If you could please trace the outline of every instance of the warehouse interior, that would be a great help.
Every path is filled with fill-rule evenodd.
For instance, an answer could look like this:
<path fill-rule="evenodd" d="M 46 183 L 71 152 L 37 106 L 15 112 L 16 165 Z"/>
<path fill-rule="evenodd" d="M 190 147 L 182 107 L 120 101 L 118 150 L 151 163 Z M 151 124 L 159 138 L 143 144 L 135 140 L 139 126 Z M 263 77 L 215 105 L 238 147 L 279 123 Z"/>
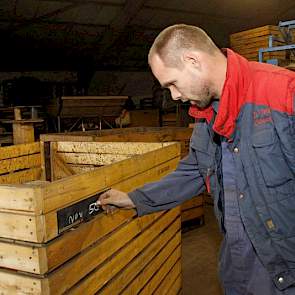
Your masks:
<path fill-rule="evenodd" d="M 222 237 L 214 216 L 212 196 L 207 191 L 180 206 L 179 212 L 173 211 L 141 219 L 133 213 L 121 210 L 109 216 L 97 209 L 99 214 L 89 220 L 77 208 L 92 204 L 102 192 L 114 186 L 127 192 L 148 182 L 159 179 L 175 169 L 179 159 L 186 156 L 195 121 L 188 113 L 191 104 L 172 100 L 169 90 L 163 89 L 149 68 L 147 56 L 154 39 L 167 26 L 183 23 L 201 27 L 211 36 L 219 48 L 230 48 L 249 60 L 274 64 L 295 71 L 295 2 L 284 0 L 211 0 L 207 1 L 101 0 L 4 0 L 0 2 L 0 54 L 2 58 L 0 62 L 0 223 L 9 224 L 0 229 L 0 271 L 0 294 L 148 294 L 223 295 L 218 276 L 218 256 Z M 156 249 L 158 237 L 162 242 L 172 254 L 164 257 L 165 248 Z M 152 249 L 155 253 L 153 263 L 143 265 Z M 152 232 L 156 233 L 152 241 L 146 241 Z M 67 254 L 66 245 L 74 248 Z M 167 236 L 175 230 L 174 239 Z M 100 258 L 90 253 L 93 248 Z M 107 252 L 111 254 L 103 256 L 99 251 Z M 138 276 L 130 274 L 136 268 Z M 284 50 L 270 48 L 284 46 Z M 12 253 L 21 257 L 14 260 Z M 73 220 L 64 221 L 65 216 Z"/>

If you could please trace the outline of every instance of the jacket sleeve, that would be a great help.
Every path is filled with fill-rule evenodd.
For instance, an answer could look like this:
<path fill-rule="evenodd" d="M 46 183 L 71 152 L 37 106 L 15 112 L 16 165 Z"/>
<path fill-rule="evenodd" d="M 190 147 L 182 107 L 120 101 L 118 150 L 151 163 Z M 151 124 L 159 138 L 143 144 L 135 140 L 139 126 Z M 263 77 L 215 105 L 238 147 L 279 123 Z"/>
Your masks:
<path fill-rule="evenodd" d="M 175 171 L 166 176 L 159 181 L 147 184 L 133 191 L 128 194 L 136 207 L 138 215 L 140 216 L 157 211 L 169 209 L 176 206 L 198 194 L 205 190 L 205 183 L 199 171 L 195 153 L 191 148 L 188 156 L 179 162 L 178 166 Z"/>

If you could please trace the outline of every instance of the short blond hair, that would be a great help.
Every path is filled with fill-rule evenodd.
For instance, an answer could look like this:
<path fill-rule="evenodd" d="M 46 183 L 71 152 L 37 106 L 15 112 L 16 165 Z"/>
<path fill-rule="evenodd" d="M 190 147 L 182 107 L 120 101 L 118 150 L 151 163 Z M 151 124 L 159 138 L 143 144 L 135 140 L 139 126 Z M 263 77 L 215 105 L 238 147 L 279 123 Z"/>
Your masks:
<path fill-rule="evenodd" d="M 201 51 L 214 55 L 219 49 L 205 31 L 198 27 L 190 25 L 182 24 L 175 24 L 177 25 L 170 26 L 166 28 L 157 36 L 152 45 L 149 52 L 148 57 L 149 65 L 152 57 L 157 54 L 163 61 L 166 65 L 171 67 L 175 67 L 179 66 L 180 62 L 180 52 L 184 50 L 197 50 Z"/>

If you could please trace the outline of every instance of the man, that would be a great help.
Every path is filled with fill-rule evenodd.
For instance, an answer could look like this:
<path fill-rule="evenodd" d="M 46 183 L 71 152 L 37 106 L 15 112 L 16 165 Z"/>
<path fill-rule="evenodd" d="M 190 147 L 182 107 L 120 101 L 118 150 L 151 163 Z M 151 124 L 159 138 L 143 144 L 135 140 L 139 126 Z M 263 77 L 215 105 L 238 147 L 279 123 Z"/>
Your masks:
<path fill-rule="evenodd" d="M 148 213 L 173 207 L 207 189 L 214 197 L 215 212 L 224 236 L 220 260 L 220 276 L 226 295 L 251 295 L 295 294 L 295 117 L 294 113 L 295 99 L 295 73 L 278 67 L 248 61 L 229 49 L 220 51 L 203 30 L 194 26 L 182 25 L 174 25 L 161 32 L 154 42 L 150 50 L 148 60 L 153 73 L 163 87 L 169 87 L 173 100 L 191 101 L 190 114 L 198 120 L 191 139 L 189 156 L 181 161 L 176 170 L 158 182 L 148 184 L 128 194 L 112 189 L 101 196 L 98 203 L 108 210 L 110 205 L 128 208 L 136 208 L 139 216 Z"/>

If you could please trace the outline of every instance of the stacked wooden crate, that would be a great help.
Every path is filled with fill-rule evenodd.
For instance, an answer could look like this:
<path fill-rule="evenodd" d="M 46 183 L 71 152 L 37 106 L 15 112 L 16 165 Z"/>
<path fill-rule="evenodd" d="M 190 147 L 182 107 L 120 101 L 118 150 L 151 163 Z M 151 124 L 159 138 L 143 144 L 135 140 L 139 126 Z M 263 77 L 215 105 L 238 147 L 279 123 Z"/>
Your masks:
<path fill-rule="evenodd" d="M 179 208 L 138 218 L 134 210 L 118 210 L 112 215 L 105 215 L 95 204 L 99 194 L 111 186 L 124 191 L 128 191 L 142 185 L 147 181 L 154 181 L 174 169 L 179 159 L 180 149 L 178 143 L 141 143 L 134 145 L 127 143 L 54 142 L 49 144 L 37 143 L 0 148 L 0 155 L 5 155 L 0 162 L 0 167 L 13 167 L 7 171 L 8 184 L 0 185 L 0 286 L 1 294 L 61 294 L 65 293 L 76 294 L 138 294 L 178 294 L 181 288 L 181 255 L 180 212 Z M 38 158 L 33 166 L 27 161 L 26 167 L 15 159 L 17 155 L 23 157 L 33 155 Z M 17 178 L 23 170 L 38 169 L 38 173 L 28 173 L 28 177 Z M 118 154 L 123 155 L 124 160 L 118 159 Z M 12 158 L 10 166 L 7 161 Z M 111 160 L 112 153 L 115 159 Z"/>
<path fill-rule="evenodd" d="M 259 60 L 258 56 L 258 52 L 260 48 L 265 48 L 269 47 L 269 36 L 272 35 L 276 38 L 283 40 L 282 36 L 278 27 L 273 25 L 264 26 L 236 33 L 230 35 L 230 47 L 236 52 L 248 59 L 248 60 L 257 61 Z M 268 52 L 263 54 L 263 60 L 265 61 L 269 59 L 276 59 L 285 60 L 287 56 L 287 51 L 277 51 L 273 52 Z M 273 41 L 273 46 L 278 46 L 283 44 L 277 41 Z"/>
<path fill-rule="evenodd" d="M 101 141 L 118 142 L 161 142 L 178 141 L 181 145 L 181 158 L 185 157 L 188 154 L 190 138 L 193 130 L 192 128 L 178 127 L 163 127 L 159 128 L 155 127 L 139 127 L 137 128 L 129 128 L 106 130 L 82 132 L 76 132 L 57 134 L 51 134 L 41 135 L 42 141 L 47 142 L 70 141 L 77 142 L 82 141 L 97 142 Z M 204 218 L 204 209 L 203 205 L 204 201 L 204 196 L 203 194 L 193 198 L 193 199 L 186 201 L 181 207 L 182 211 L 181 216 L 183 222 L 195 220 L 203 224 Z"/>

